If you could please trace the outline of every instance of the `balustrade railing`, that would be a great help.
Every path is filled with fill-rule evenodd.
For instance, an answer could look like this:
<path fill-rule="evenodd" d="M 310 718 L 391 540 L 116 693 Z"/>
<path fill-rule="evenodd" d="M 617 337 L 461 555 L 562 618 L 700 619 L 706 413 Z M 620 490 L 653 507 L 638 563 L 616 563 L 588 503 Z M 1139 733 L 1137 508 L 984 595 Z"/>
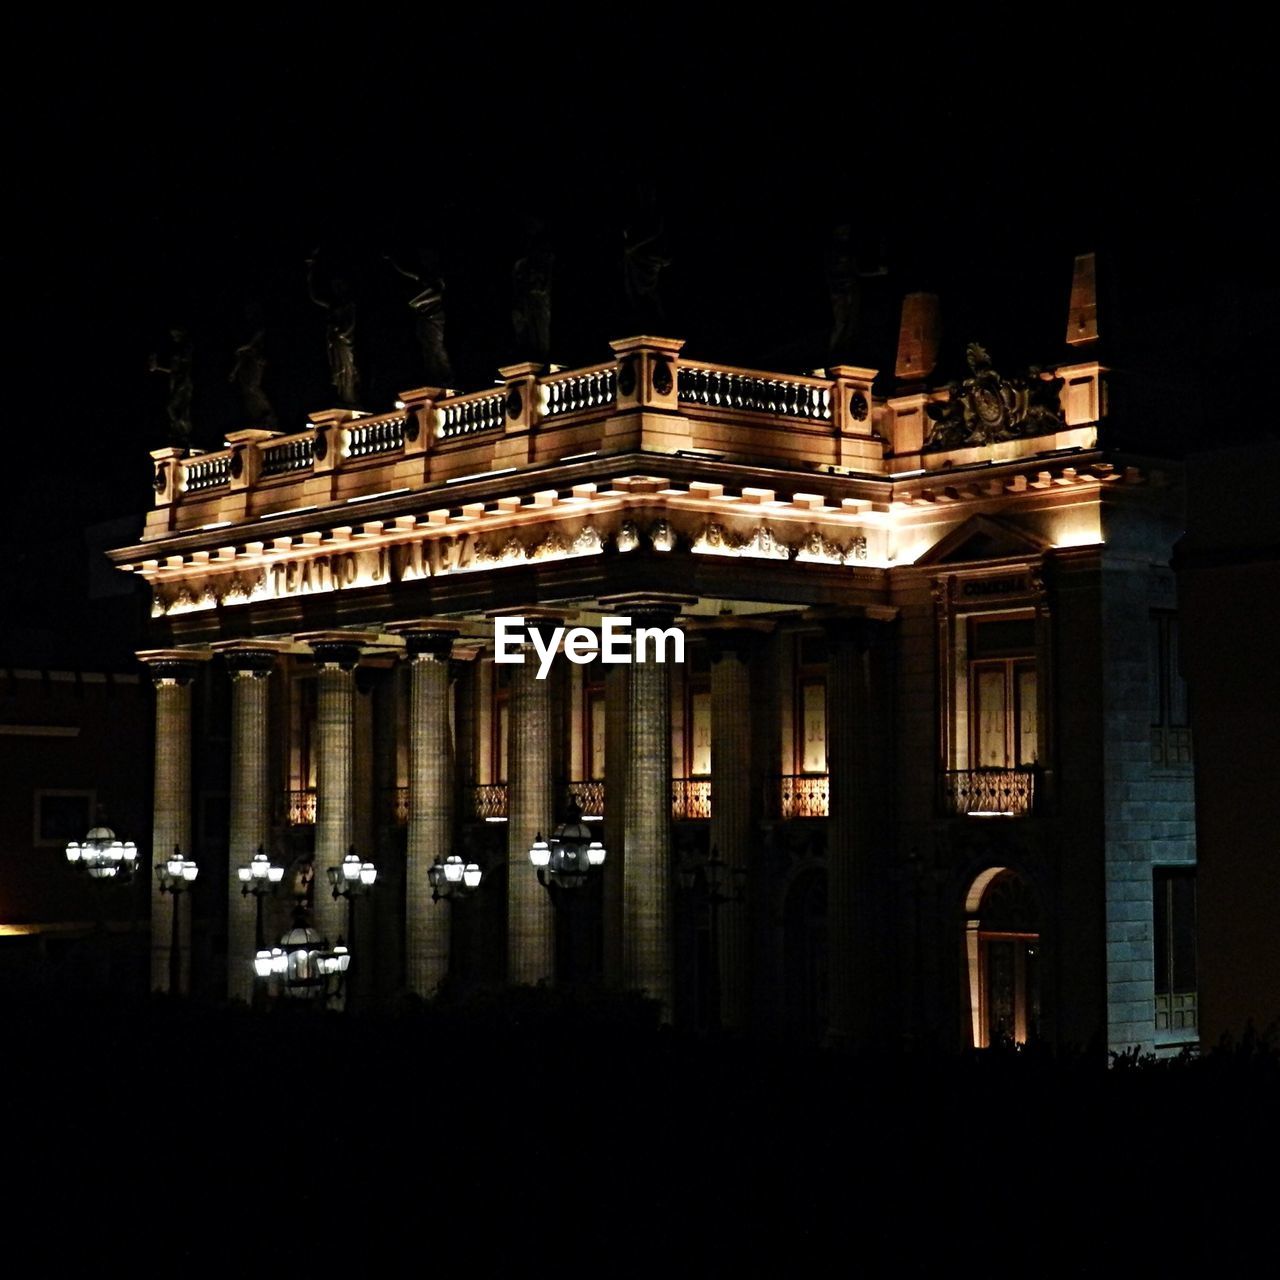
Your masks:
<path fill-rule="evenodd" d="M 316 793 L 314 788 L 289 790 L 285 795 L 285 822 L 291 826 L 301 826 L 314 825 L 316 818 Z"/>
<path fill-rule="evenodd" d="M 505 424 L 506 414 L 506 393 L 488 391 L 460 397 L 440 402 L 435 410 L 437 435 L 439 439 L 449 439 L 499 428 Z"/>
<path fill-rule="evenodd" d="M 464 814 L 472 820 L 491 821 L 505 820 L 508 816 L 508 787 L 506 783 L 476 785 L 464 788 L 463 797 Z"/>
<path fill-rule="evenodd" d="M 409 794 L 409 787 L 392 787 L 384 789 L 382 797 L 381 812 L 396 825 L 401 826 L 407 825 L 410 813 Z"/>
<path fill-rule="evenodd" d="M 821 380 L 778 377 L 729 369 L 718 366 L 682 362 L 677 381 L 678 399 L 684 403 L 709 407 L 755 412 L 826 422 L 832 418 L 832 400 L 831 385 Z"/>
<path fill-rule="evenodd" d="M 565 799 L 575 802 L 584 817 L 590 819 L 604 816 L 606 801 L 605 784 L 603 780 L 574 780 L 565 785 Z"/>
<path fill-rule="evenodd" d="M 686 777 L 672 780 L 672 819 L 677 820 L 704 820 L 711 818 L 711 782 L 709 778 L 698 778 Z"/>
<path fill-rule="evenodd" d="M 215 455 L 190 457 L 183 465 L 183 489 L 189 493 L 199 492 L 229 484 L 231 477 L 231 453 L 227 452 Z"/>
<path fill-rule="evenodd" d="M 609 364 L 543 379 L 540 384 L 541 416 L 547 418 L 613 405 L 616 398 L 616 365 Z"/>
<path fill-rule="evenodd" d="M 825 818 L 829 816 L 829 777 L 825 775 L 782 775 L 771 778 L 766 796 L 766 812 L 769 816 L 787 820 L 806 818 Z"/>
<path fill-rule="evenodd" d="M 261 477 L 266 478 L 310 469 L 314 462 L 315 437 L 312 431 L 267 444 L 262 451 Z"/>
<path fill-rule="evenodd" d="M 941 780 L 941 804 L 944 813 L 967 816 L 1025 816 L 1033 812 L 1035 801 L 1035 769 L 1025 768 L 986 768 L 944 771 Z"/>
<path fill-rule="evenodd" d="M 407 415 L 392 417 L 357 421 L 347 428 L 347 457 L 357 458 L 398 451 L 404 447 Z"/>

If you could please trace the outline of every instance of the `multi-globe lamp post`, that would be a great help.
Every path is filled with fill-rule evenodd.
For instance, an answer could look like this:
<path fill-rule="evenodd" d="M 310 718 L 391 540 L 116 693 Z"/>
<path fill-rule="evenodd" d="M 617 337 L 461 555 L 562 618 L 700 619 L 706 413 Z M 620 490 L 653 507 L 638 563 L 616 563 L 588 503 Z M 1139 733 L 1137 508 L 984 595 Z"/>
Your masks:
<path fill-rule="evenodd" d="M 549 841 L 544 839 L 540 831 L 528 852 L 531 864 L 535 868 L 540 883 L 549 889 L 553 885 L 574 891 L 584 886 L 591 872 L 603 865 L 607 851 L 583 820 L 577 801 L 570 799 L 565 822 L 555 829 Z"/>
<path fill-rule="evenodd" d="M 164 862 L 154 865 L 160 893 L 173 895 L 172 923 L 169 962 L 169 992 L 175 994 L 179 991 L 181 967 L 180 944 L 180 895 L 191 890 L 198 874 L 198 866 L 195 861 L 184 856 L 179 846 L 175 844 L 172 856 Z"/>
<path fill-rule="evenodd" d="M 720 968 L 719 937 L 719 912 L 725 904 L 744 901 L 744 868 L 731 868 L 720 856 L 718 847 L 713 847 L 708 857 L 686 861 L 676 873 L 682 889 L 707 906 L 709 915 L 712 990 L 710 1001 L 713 1027 L 719 1029 L 721 1022 L 721 997 L 722 978 Z"/>
<path fill-rule="evenodd" d="M 132 841 L 119 841 L 110 827 L 96 826 L 87 833 L 84 841 L 70 841 L 66 847 L 66 855 L 69 865 L 98 881 L 116 879 L 122 881 L 131 880 L 137 865 L 137 847 Z"/>
<path fill-rule="evenodd" d="M 428 881 L 432 889 L 432 902 L 444 901 L 454 902 L 468 895 L 480 886 L 483 875 L 480 866 L 474 862 L 465 862 L 459 855 L 451 855 L 443 859 L 437 858 L 427 870 Z"/>

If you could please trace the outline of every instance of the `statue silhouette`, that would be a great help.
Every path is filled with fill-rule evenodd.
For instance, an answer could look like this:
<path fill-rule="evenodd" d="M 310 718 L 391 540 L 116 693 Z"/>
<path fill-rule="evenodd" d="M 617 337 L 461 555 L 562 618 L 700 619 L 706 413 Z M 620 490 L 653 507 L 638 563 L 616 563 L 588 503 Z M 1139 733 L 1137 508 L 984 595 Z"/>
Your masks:
<path fill-rule="evenodd" d="M 435 265 L 435 255 L 426 249 L 419 249 L 418 254 L 421 265 L 420 271 L 407 269 L 389 255 L 383 255 L 385 260 L 400 275 L 418 286 L 417 292 L 407 300 L 407 304 L 413 314 L 415 331 L 422 357 L 424 373 L 430 384 L 447 387 L 453 382 L 453 373 L 445 342 L 445 281 Z"/>
<path fill-rule="evenodd" d="M 233 365 L 228 380 L 236 387 L 240 397 L 242 413 L 247 426 L 274 428 L 277 420 L 274 410 L 262 387 L 262 381 L 266 367 L 265 348 L 265 331 L 260 309 L 255 306 L 246 307 L 245 318 L 251 334 L 244 343 L 236 348 Z"/>
<path fill-rule="evenodd" d="M 150 372 L 167 374 L 169 381 L 166 408 L 168 418 L 170 443 L 183 448 L 190 444 L 193 430 L 191 409 L 193 394 L 193 345 L 187 331 L 181 327 L 174 327 L 170 330 L 171 348 L 167 364 L 161 365 L 155 352 L 149 356 Z"/>
<path fill-rule="evenodd" d="M 317 292 L 314 273 L 316 253 L 306 260 L 308 291 L 312 302 L 326 311 L 326 338 L 331 384 L 342 407 L 356 406 L 359 387 L 359 377 L 355 354 L 356 307 L 345 280 L 339 277 L 330 279 L 328 296 L 323 296 Z"/>

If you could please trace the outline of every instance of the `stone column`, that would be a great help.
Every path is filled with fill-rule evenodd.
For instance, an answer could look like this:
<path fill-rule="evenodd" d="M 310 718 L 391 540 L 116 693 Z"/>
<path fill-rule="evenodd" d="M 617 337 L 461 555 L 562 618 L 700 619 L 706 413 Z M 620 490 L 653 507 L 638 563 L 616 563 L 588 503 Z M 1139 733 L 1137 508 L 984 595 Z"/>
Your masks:
<path fill-rule="evenodd" d="M 347 931 L 347 901 L 332 895 L 328 878 L 328 868 L 340 866 L 354 840 L 353 768 L 354 710 L 354 670 L 359 658 L 359 639 L 335 637 L 303 637 L 313 650 L 321 668 L 317 678 L 317 710 L 316 717 L 317 771 L 313 906 L 312 925 L 331 946 Z M 353 952 L 352 967 L 361 963 L 361 957 Z"/>
<path fill-rule="evenodd" d="M 271 810 L 269 756 L 269 677 L 275 656 L 270 650 L 239 648 L 224 652 L 232 680 L 229 846 L 227 897 L 227 998 L 249 1002 L 253 995 L 257 899 L 242 892 L 236 868 L 249 862 L 261 847 L 269 853 Z"/>
<path fill-rule="evenodd" d="M 828 623 L 829 655 L 827 690 L 827 723 L 830 800 L 828 830 L 828 932 L 829 978 L 827 1038 L 831 1043 L 866 1045 L 873 1039 L 876 992 L 875 904 L 878 891 L 875 820 L 883 798 L 877 789 L 882 785 L 876 765 L 870 680 L 870 651 L 881 627 L 871 618 L 849 617 Z"/>
<path fill-rule="evenodd" d="M 528 858 L 528 849 L 539 833 L 548 838 L 554 827 L 552 715 L 550 682 L 537 679 L 538 663 L 531 645 L 524 650 L 525 662 L 512 667 L 509 701 L 508 734 L 508 977 L 512 983 L 531 984 L 555 978 L 555 908 L 547 891 L 540 884 Z"/>
<path fill-rule="evenodd" d="M 660 1003 L 664 1022 L 672 1017 L 673 991 L 671 868 L 671 755 L 669 666 L 657 661 L 651 645 L 644 661 L 631 665 L 628 683 L 625 762 L 624 833 L 625 855 L 622 890 L 623 972 L 625 987 L 640 990 Z M 633 629 L 671 627 L 679 605 L 637 601 L 628 603 Z M 622 612 L 622 601 L 611 605 Z"/>
<path fill-rule="evenodd" d="M 408 989 L 416 995 L 431 997 L 448 974 L 450 958 L 450 908 L 432 900 L 428 871 L 435 859 L 445 859 L 453 850 L 453 778 L 449 715 L 450 653 L 456 632 L 439 628 L 405 633 L 410 663 L 409 759 L 409 819 L 406 868 L 406 974 Z"/>
<path fill-rule="evenodd" d="M 196 661 L 208 656 L 172 651 L 138 655 L 149 666 L 156 692 L 152 865 L 172 856 L 175 846 L 191 858 L 191 683 L 197 670 Z M 170 959 L 175 903 L 178 911 L 180 963 L 179 992 L 190 991 L 191 895 L 189 891 L 176 896 L 160 892 L 158 877 L 151 873 L 150 939 L 151 943 L 151 990 L 170 990 Z"/>
<path fill-rule="evenodd" d="M 624 986 L 622 952 L 623 921 L 622 910 L 624 872 L 626 857 L 626 784 L 629 766 L 629 666 L 618 664 L 606 666 L 605 685 L 605 785 L 604 842 L 607 854 L 603 870 L 602 898 L 603 908 L 603 965 L 605 982 L 611 989 Z"/>
<path fill-rule="evenodd" d="M 751 688 L 748 656 L 751 635 L 715 631 L 709 634 L 712 664 L 711 687 L 711 844 L 726 865 L 724 892 L 730 896 L 718 909 L 720 1024 L 727 1029 L 742 1029 L 749 1020 L 751 985 L 747 895 L 752 887 L 748 876 L 751 845 Z"/>

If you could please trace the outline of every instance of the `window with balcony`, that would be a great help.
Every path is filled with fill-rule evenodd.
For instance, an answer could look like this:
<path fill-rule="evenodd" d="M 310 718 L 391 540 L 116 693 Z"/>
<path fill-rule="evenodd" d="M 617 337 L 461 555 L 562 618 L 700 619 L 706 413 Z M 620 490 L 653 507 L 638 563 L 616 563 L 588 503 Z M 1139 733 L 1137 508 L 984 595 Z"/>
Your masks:
<path fill-rule="evenodd" d="M 1167 767 L 1183 767 L 1191 764 L 1191 734 L 1186 686 L 1180 670 L 1178 619 L 1175 613 L 1167 611 L 1152 612 L 1150 621 L 1152 765 Z"/>
<path fill-rule="evenodd" d="M 1039 687 L 1034 612 L 1018 612 L 962 616 L 955 621 L 955 680 L 950 768 L 945 772 L 944 805 L 949 811 L 975 816 L 1019 816 L 1030 812 L 1034 801 L 1035 767 L 1040 760 Z"/>
<path fill-rule="evenodd" d="M 1195 1039 L 1197 1032 L 1196 875 L 1195 868 L 1154 868 L 1153 897 L 1155 1005 L 1155 1028 L 1158 1034 L 1172 1038 Z"/>

